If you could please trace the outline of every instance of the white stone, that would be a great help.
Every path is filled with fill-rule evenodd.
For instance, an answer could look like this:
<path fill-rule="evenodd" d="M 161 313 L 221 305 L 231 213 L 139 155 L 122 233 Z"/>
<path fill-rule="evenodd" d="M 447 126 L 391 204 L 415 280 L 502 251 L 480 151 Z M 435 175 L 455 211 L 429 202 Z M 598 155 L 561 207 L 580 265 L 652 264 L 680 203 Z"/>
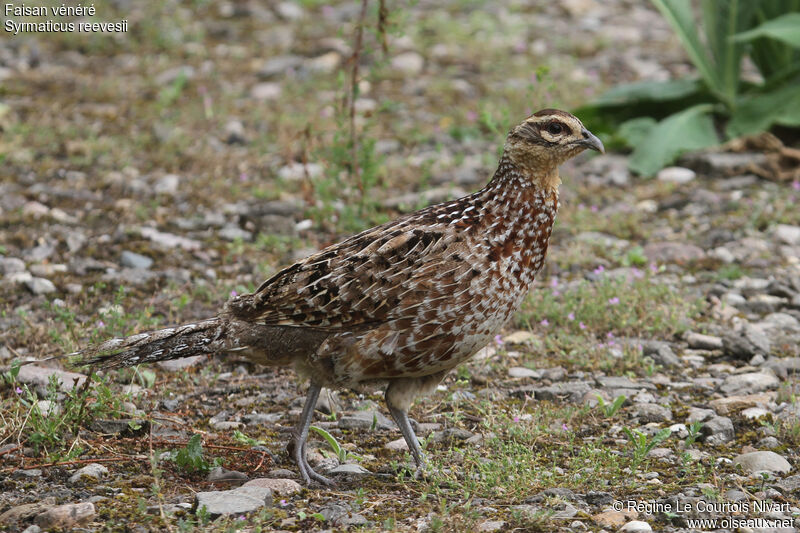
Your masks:
<path fill-rule="evenodd" d="M 409 51 L 400 54 L 391 59 L 391 67 L 403 74 L 408 75 L 417 75 L 422 72 L 424 65 L 424 58 L 418 53 Z"/>
<path fill-rule="evenodd" d="M 777 224 L 774 230 L 774 236 L 786 244 L 793 245 L 800 245 L 800 226 L 795 226 L 783 224 Z"/>
<path fill-rule="evenodd" d="M 255 85 L 250 89 L 250 93 L 251 97 L 257 100 L 274 100 L 280 97 L 282 90 L 280 83 L 270 82 L 263 82 Z"/>
<path fill-rule="evenodd" d="M 767 471 L 777 473 L 787 473 L 791 471 L 791 465 L 785 458 L 772 451 L 758 451 L 738 455 L 733 461 L 734 464 L 741 465 L 744 470 L 749 473 L 761 471 Z"/>
<path fill-rule="evenodd" d="M 660 181 L 682 184 L 689 182 L 696 178 L 696 173 L 692 170 L 687 168 L 674 166 L 676 167 L 667 167 L 658 172 L 657 177 Z"/>
<path fill-rule="evenodd" d="M 650 525 L 647 522 L 635 520 L 629 522 L 622 526 L 619 530 L 620 532 L 631 533 L 644 533 L 653 531 Z"/>

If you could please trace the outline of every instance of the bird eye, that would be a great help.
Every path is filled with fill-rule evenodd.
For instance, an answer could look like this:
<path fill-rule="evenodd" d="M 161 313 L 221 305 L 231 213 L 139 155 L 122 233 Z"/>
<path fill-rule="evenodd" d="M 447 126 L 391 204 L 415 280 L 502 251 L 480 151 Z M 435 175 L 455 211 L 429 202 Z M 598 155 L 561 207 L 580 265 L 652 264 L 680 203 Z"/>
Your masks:
<path fill-rule="evenodd" d="M 562 133 L 563 129 L 563 125 L 561 123 L 557 122 L 551 122 L 548 126 L 547 128 L 549 133 L 556 135 Z"/>

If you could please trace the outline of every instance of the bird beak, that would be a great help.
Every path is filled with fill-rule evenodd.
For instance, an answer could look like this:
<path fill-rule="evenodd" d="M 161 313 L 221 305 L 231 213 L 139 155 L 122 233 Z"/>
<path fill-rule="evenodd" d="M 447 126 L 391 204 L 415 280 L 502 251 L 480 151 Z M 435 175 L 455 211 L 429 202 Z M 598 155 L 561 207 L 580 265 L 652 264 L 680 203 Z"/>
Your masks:
<path fill-rule="evenodd" d="M 605 150 L 604 146 L 600 139 L 593 134 L 585 128 L 582 129 L 582 134 L 584 138 L 575 143 L 587 148 L 592 149 L 604 154 Z"/>

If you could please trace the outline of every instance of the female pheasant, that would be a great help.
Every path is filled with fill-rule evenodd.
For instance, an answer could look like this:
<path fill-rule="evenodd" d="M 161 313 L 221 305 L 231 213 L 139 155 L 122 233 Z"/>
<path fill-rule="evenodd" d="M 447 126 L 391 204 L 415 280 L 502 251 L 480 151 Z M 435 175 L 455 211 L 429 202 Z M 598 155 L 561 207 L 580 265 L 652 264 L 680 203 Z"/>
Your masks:
<path fill-rule="evenodd" d="M 306 460 L 305 442 L 321 387 L 354 388 L 365 385 L 386 384 L 385 401 L 419 468 L 424 465 L 424 456 L 406 413 L 416 397 L 432 392 L 448 371 L 465 361 L 493 338 L 521 304 L 544 260 L 558 207 L 559 164 L 588 148 L 603 152 L 603 144 L 572 115 L 552 108 L 537 112 L 509 131 L 495 177 L 480 191 L 456 200 L 432 206 L 370 229 L 324 249 L 274 275 L 251 294 L 240 295 L 228 301 L 218 316 L 196 323 L 108 341 L 82 351 L 85 363 L 105 368 L 116 368 L 201 354 L 237 352 L 264 366 L 292 366 L 311 382 L 302 415 L 293 435 L 292 455 L 306 484 L 312 479 L 328 485 L 330 480 L 314 471 Z"/>

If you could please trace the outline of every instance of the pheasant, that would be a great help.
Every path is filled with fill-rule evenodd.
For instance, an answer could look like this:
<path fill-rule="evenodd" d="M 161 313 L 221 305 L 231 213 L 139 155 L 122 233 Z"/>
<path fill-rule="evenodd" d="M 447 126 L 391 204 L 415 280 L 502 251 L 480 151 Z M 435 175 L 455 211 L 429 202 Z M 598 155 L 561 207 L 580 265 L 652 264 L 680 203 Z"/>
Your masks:
<path fill-rule="evenodd" d="M 237 352 L 257 364 L 269 366 L 293 366 L 298 374 L 310 380 L 307 397 L 288 450 L 306 484 L 314 480 L 327 485 L 333 482 L 312 469 L 307 460 L 305 446 L 320 388 L 357 388 L 386 384 L 385 399 L 389 412 L 399 428 L 420 472 L 426 460 L 407 414 L 416 397 L 431 393 L 449 371 L 469 358 L 493 338 L 521 304 L 544 261 L 558 206 L 559 164 L 587 149 L 605 152 L 602 142 L 569 113 L 548 108 L 532 115 L 509 132 L 495 175 L 483 189 L 462 198 L 428 207 L 367 230 L 328 247 L 278 272 L 250 294 L 237 295 L 228 301 L 217 316 L 199 322 L 111 340 L 82 351 L 83 364 L 110 369 L 204 354 Z"/>

